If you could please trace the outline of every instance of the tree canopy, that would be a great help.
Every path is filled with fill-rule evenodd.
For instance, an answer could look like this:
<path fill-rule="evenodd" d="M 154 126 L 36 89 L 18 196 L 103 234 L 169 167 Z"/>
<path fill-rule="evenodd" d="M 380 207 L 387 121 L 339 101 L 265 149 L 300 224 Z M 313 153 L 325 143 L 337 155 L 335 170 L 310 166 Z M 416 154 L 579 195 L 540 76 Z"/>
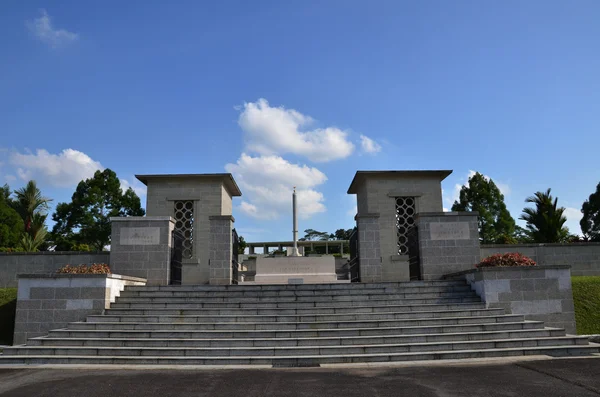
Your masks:
<path fill-rule="evenodd" d="M 13 207 L 13 203 L 10 197 L 10 190 L 9 186 L 5 184 L 0 190 L 0 248 L 16 248 L 20 245 L 20 241 L 24 230 L 24 223 L 18 212 Z"/>
<path fill-rule="evenodd" d="M 468 179 L 468 186 L 462 186 L 460 193 L 459 200 L 454 202 L 452 207 L 452 211 L 476 211 L 480 214 L 478 219 L 480 239 L 483 244 L 498 243 L 507 243 L 514 239 L 515 229 L 515 221 L 510 214 L 504 202 L 504 197 L 496 185 L 491 178 L 487 178 L 478 172 Z"/>
<path fill-rule="evenodd" d="M 549 187 L 546 192 L 537 192 L 532 196 L 528 197 L 525 202 L 534 204 L 535 208 L 528 207 L 524 208 L 520 219 L 526 221 L 526 234 L 531 241 L 537 243 L 555 243 L 568 241 L 569 237 L 569 230 L 564 225 L 567 220 L 564 214 L 565 208 L 557 205 L 558 198 L 552 198 L 551 191 Z"/>
<path fill-rule="evenodd" d="M 591 194 L 587 200 L 583 203 L 581 211 L 583 215 L 580 224 L 584 236 L 591 241 L 600 242 L 600 183 L 598 183 L 595 192 Z"/>
<path fill-rule="evenodd" d="M 110 217 L 135 216 L 143 216 L 146 212 L 142 209 L 140 199 L 131 188 L 123 192 L 120 186 L 120 182 L 115 172 L 109 169 L 102 171 L 96 171 L 93 177 L 80 182 L 72 196 L 70 203 L 59 203 L 52 218 L 56 222 L 53 229 L 53 238 L 58 250 L 70 250 L 74 244 L 85 244 L 97 250 L 103 250 L 105 246 L 109 245 L 111 232 Z"/>

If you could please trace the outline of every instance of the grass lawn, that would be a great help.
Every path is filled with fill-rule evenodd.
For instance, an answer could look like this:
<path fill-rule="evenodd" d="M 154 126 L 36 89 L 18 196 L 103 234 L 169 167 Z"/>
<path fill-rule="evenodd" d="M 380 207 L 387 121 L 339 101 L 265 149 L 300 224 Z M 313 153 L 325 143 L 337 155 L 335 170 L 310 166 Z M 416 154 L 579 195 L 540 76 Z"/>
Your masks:
<path fill-rule="evenodd" d="M 600 334 L 600 276 L 576 276 L 572 278 L 572 285 L 575 309 L 575 315 L 577 323 L 577 330 L 578 334 Z"/>
<path fill-rule="evenodd" d="M 4 344 L 7 345 L 12 344 L 16 308 L 17 288 L 0 288 L 0 344 Z"/>

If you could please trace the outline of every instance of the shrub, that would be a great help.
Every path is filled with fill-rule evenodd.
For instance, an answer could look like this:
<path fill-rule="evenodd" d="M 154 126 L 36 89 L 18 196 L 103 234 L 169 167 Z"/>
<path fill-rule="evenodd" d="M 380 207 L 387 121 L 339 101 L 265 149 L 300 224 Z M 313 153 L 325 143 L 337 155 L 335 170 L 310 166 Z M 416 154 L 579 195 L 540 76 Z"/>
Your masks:
<path fill-rule="evenodd" d="M 76 266 L 72 266 L 68 264 L 58 270 L 57 273 L 66 274 L 111 274 L 110 268 L 108 264 L 95 264 L 87 265 L 83 264 Z"/>
<path fill-rule="evenodd" d="M 73 244 L 70 250 L 73 251 L 87 252 L 92 251 L 89 246 L 88 244 Z"/>
<path fill-rule="evenodd" d="M 338 258 L 342 258 L 342 254 L 338 253 L 334 253 L 333 256 L 333 257 Z"/>
<path fill-rule="evenodd" d="M 248 256 L 247 260 L 255 260 L 258 258 L 255 256 Z"/>
<path fill-rule="evenodd" d="M 476 265 L 477 268 L 488 267 L 502 267 L 525 266 L 536 266 L 536 263 L 530 258 L 519 253 L 507 253 L 505 254 L 497 254 L 490 256 L 486 258 Z"/>
<path fill-rule="evenodd" d="M 23 252 L 23 249 L 19 247 L 15 248 L 9 247 L 0 247 L 0 252 L 3 253 L 21 252 Z"/>

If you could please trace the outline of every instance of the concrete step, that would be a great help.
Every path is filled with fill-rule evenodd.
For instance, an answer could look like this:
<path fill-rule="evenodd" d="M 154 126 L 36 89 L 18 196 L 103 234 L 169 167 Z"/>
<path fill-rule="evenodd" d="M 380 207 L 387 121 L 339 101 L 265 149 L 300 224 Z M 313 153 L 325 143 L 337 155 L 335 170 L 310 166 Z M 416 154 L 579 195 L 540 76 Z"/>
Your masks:
<path fill-rule="evenodd" d="M 430 281 L 392 282 L 370 283 L 351 283 L 319 284 L 295 284 L 273 285 L 203 285 L 159 286 L 128 286 L 127 291 L 151 291 L 155 292 L 174 291 L 230 291 L 234 292 L 245 291 L 292 291 L 311 290 L 315 291 L 326 290 L 349 290 L 358 291 L 363 289 L 392 288 L 403 289 L 408 288 L 458 286 L 466 286 L 465 280 L 432 280 Z"/>
<path fill-rule="evenodd" d="M 107 315 L 127 316 L 132 315 L 169 316 L 205 315 L 210 316 L 233 315 L 318 315 L 333 314 L 364 313 L 401 312 L 412 312 L 478 310 L 486 309 L 486 304 L 479 302 L 474 303 L 429 304 L 417 305 L 393 305 L 371 306 L 360 306 L 354 307 L 350 305 L 339 307 L 329 307 L 325 306 L 306 308 L 213 308 L 187 309 L 142 309 L 112 308 L 105 311 Z"/>
<path fill-rule="evenodd" d="M 588 345 L 587 337 L 566 336 L 560 337 L 492 340 L 482 341 L 459 341 L 371 345 L 312 346 L 278 347 L 243 347 L 207 348 L 203 347 L 185 348 L 163 347 L 98 347 L 62 346 L 58 347 L 46 346 L 26 346 L 5 348 L 5 355 L 57 355 L 80 356 L 199 356 L 207 357 L 240 356 L 298 356 L 376 354 L 389 353 L 402 353 L 432 351 L 475 350 L 529 347 Z"/>
<path fill-rule="evenodd" d="M 28 346 L 87 346 L 134 347 L 272 347 L 295 346 L 328 346 L 345 345 L 396 344 L 459 341 L 490 340 L 497 339 L 526 338 L 541 338 L 565 336 L 565 330 L 556 328 L 547 328 L 543 329 L 530 329 L 511 331 L 470 332 L 454 333 L 375 336 L 302 338 L 222 339 L 192 339 L 124 338 L 65 338 L 37 337 L 28 340 Z"/>
<path fill-rule="evenodd" d="M 315 302 L 350 301 L 355 302 L 376 300 L 376 301 L 392 299 L 396 300 L 405 299 L 434 299 L 455 298 L 472 297 L 477 295 L 472 291 L 461 291 L 459 292 L 441 292 L 419 293 L 390 293 L 368 294 L 341 294 L 329 295 L 325 294 L 315 295 L 265 296 L 237 296 L 233 297 L 229 296 L 184 296 L 158 297 L 148 296 L 144 297 L 123 295 L 117 298 L 117 303 L 136 302 L 140 303 L 167 302 L 172 304 L 201 302 L 214 303 L 218 302 L 239 303 L 244 302 L 248 303 L 253 302 Z"/>
<path fill-rule="evenodd" d="M 501 314 L 497 315 L 472 317 L 419 318 L 398 320 L 394 319 L 390 320 L 334 321 L 288 322 L 223 322 L 217 323 L 211 322 L 205 323 L 193 322 L 195 323 L 177 322 L 170 323 L 164 322 L 151 323 L 135 322 L 75 322 L 68 325 L 68 329 L 79 330 L 83 329 L 94 330 L 207 330 L 290 330 L 313 329 L 370 328 L 412 326 L 480 324 L 524 321 L 524 315 L 508 315 Z"/>
<path fill-rule="evenodd" d="M 420 319 L 454 317 L 465 317 L 499 315 L 504 314 L 504 309 L 477 309 L 475 310 L 457 310 L 414 312 L 389 312 L 345 314 L 319 314 L 297 315 L 219 315 L 215 316 L 197 315 L 115 315 L 109 314 L 87 316 L 87 322 L 107 322 L 116 323 L 120 322 L 147 323 L 208 323 L 213 322 L 217 323 L 232 322 L 255 323 L 292 322 L 321 322 L 325 320 L 334 321 L 386 320 L 397 319 Z"/>
<path fill-rule="evenodd" d="M 599 348 L 591 345 L 572 345 L 568 346 L 547 346 L 488 349 L 422 352 L 358 354 L 340 355 L 286 356 L 269 357 L 265 356 L 229 356 L 219 357 L 189 356 L 176 356 L 172 357 L 162 356 L 82 356 L 60 355 L 49 356 L 41 355 L 10 355 L 0 356 L 0 362 L 4 364 L 97 364 L 105 364 L 128 365 L 134 364 L 145 365 L 272 365 L 278 367 L 303 366 L 315 366 L 321 364 L 352 363 L 410 361 L 419 360 L 435 360 L 500 357 L 535 355 L 566 356 L 576 356 L 598 354 Z"/>
<path fill-rule="evenodd" d="M 317 290 L 287 290 L 287 289 L 268 291 L 253 290 L 249 291 L 223 290 L 199 290 L 177 289 L 153 291 L 135 290 L 127 289 L 121 293 L 121 297 L 146 297 L 159 298 L 182 297 L 216 297 L 239 298 L 264 297 L 303 296 L 329 296 L 334 295 L 339 296 L 348 295 L 357 296 L 362 295 L 420 293 L 434 293 L 471 292 L 470 286 L 466 284 L 459 285 L 439 286 L 420 286 L 397 288 L 398 287 L 367 288 L 355 289 L 357 288 Z"/>
<path fill-rule="evenodd" d="M 364 301 L 355 302 L 351 301 L 344 301 L 302 302 L 298 301 L 286 302 L 281 302 L 276 299 L 272 302 L 260 301 L 262 302 L 247 302 L 243 300 L 239 302 L 204 302 L 204 301 L 192 303 L 172 303 L 168 300 L 160 302 L 155 301 L 151 303 L 124 302 L 118 301 L 112 304 L 110 308 L 126 308 L 149 309 L 171 308 L 184 309 L 209 308 L 300 308 L 323 307 L 337 307 L 350 305 L 353 307 L 383 305 L 400 305 L 404 304 L 408 305 L 431 304 L 470 303 L 474 303 L 482 301 L 477 295 L 454 298 L 405 299 L 375 299 Z"/>
<path fill-rule="evenodd" d="M 110 330 L 88 329 L 74 329 L 70 328 L 50 331 L 49 336 L 55 338 L 157 338 L 163 339 L 167 338 L 182 339 L 223 339 L 274 338 L 301 338 L 373 336 L 421 334 L 433 334 L 471 332 L 502 331 L 511 331 L 529 329 L 544 329 L 543 322 L 537 321 L 525 321 L 523 322 L 507 322 L 471 324 L 415 326 L 392 327 L 358 328 L 310 329 L 284 330 L 267 329 L 259 330 L 195 330 L 171 329 L 167 330 L 131 329 L 116 329 Z M 76 324 L 89 324 L 91 323 L 72 323 Z M 102 325 L 102 323 L 91 324 L 92 325 Z"/>

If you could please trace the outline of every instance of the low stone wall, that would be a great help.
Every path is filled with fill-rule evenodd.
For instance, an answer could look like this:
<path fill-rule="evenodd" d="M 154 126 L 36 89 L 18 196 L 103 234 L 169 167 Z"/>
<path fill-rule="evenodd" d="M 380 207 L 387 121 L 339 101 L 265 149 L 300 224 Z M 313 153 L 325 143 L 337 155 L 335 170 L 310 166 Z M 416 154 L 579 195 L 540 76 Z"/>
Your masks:
<path fill-rule="evenodd" d="M 82 321 L 89 315 L 100 314 L 114 302 L 126 285 L 146 285 L 146 279 L 110 274 L 25 274 L 19 276 L 16 314 L 13 345 L 25 344 L 28 338 L 45 335 L 51 330 L 66 327 L 69 322 Z"/>
<path fill-rule="evenodd" d="M 508 313 L 517 314 L 523 314 L 527 320 L 533 320 L 544 321 L 545 326 L 563 328 L 570 334 L 576 334 L 576 328 L 573 297 L 572 292 L 570 266 L 549 266 L 501 267 L 475 269 L 447 275 L 446 278 L 463 277 L 483 300 L 488 308 L 504 308 Z"/>
<path fill-rule="evenodd" d="M 446 274 L 471 269 L 479 260 L 479 240 L 477 218 L 477 212 L 442 212 L 438 213 L 418 213 L 415 220 L 418 231 L 418 244 L 420 260 L 420 275 L 422 280 L 434 280 L 442 278 Z"/>
<path fill-rule="evenodd" d="M 506 245 L 481 245 L 481 259 L 499 253 L 518 252 L 531 258 L 536 261 L 539 265 L 551 266 L 556 265 L 567 265 L 571 266 L 571 274 L 574 276 L 600 276 L 600 243 L 571 243 L 567 244 L 528 244 Z"/>
<path fill-rule="evenodd" d="M 74 265 L 98 263 L 109 263 L 110 252 L 73 252 L 43 252 L 27 253 L 23 252 L 11 253 L 0 253 L 0 288 L 16 288 L 18 283 L 17 278 L 18 274 L 50 273 L 54 272 L 66 264 Z"/>

